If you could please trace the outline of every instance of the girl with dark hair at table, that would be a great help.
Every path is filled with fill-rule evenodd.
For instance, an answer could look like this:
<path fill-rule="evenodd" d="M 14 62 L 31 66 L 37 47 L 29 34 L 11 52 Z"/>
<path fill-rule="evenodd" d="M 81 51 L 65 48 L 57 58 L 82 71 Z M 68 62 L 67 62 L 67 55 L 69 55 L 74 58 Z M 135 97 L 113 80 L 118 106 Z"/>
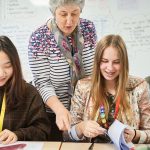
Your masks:
<path fill-rule="evenodd" d="M 49 139 L 50 133 L 50 125 L 48 117 L 46 113 L 44 105 L 41 97 L 35 87 L 25 82 L 22 75 L 21 65 L 20 62 L 16 47 L 14 45 L 10 39 L 8 37 L 4 36 L 0 36 L 0 113 L 0 143 L 6 144 L 13 143 L 17 141 L 44 141 Z"/>

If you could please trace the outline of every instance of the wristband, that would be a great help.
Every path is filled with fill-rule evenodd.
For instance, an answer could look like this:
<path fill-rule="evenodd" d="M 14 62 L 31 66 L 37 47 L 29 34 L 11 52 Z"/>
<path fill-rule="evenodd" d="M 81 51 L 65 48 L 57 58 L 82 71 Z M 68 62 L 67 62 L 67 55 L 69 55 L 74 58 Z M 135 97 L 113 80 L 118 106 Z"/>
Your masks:
<path fill-rule="evenodd" d="M 80 141 L 82 139 L 79 139 L 76 132 L 75 125 L 70 129 L 72 130 L 68 131 L 70 138 L 74 141 Z"/>
<path fill-rule="evenodd" d="M 135 134 L 132 140 L 134 140 L 134 139 L 136 136 L 136 129 L 134 129 L 134 132 Z"/>

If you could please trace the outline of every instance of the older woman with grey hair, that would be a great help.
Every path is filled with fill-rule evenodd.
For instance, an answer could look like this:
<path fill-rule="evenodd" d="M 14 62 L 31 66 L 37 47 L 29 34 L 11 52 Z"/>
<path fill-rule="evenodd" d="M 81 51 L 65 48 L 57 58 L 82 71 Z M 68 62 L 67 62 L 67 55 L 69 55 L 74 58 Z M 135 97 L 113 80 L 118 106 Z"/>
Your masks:
<path fill-rule="evenodd" d="M 62 140 L 62 131 L 69 130 L 70 126 L 71 119 L 69 110 L 70 108 L 70 101 L 73 94 L 75 85 L 78 80 L 82 78 L 91 74 L 92 69 L 93 65 L 94 49 L 96 44 L 97 38 L 94 24 L 90 20 L 80 18 L 80 15 L 84 6 L 85 0 L 49 0 L 49 6 L 51 11 L 53 15 L 53 18 L 51 18 L 43 25 L 34 32 L 32 34 L 30 38 L 29 45 L 29 59 L 30 67 L 32 71 L 34 79 L 34 83 L 36 87 L 42 96 L 44 102 L 46 106 L 52 125 L 52 141 L 57 141 Z"/>

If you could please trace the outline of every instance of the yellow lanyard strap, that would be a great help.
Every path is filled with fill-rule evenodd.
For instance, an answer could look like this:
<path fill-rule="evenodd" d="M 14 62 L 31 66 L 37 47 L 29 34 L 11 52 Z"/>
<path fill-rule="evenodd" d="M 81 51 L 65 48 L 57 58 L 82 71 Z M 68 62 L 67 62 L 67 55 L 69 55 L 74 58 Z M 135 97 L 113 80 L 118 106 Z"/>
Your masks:
<path fill-rule="evenodd" d="M 0 133 L 2 130 L 4 119 L 5 112 L 6 106 L 6 96 L 4 92 L 4 94 L 2 104 L 1 112 L 0 117 Z"/>

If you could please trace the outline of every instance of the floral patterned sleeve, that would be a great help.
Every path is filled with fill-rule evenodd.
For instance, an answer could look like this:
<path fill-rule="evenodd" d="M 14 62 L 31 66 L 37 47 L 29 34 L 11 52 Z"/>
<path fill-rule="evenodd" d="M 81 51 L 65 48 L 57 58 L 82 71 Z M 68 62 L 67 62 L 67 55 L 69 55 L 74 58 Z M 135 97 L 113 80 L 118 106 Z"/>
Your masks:
<path fill-rule="evenodd" d="M 71 101 L 71 110 L 70 110 L 72 118 L 72 122 L 71 124 L 72 126 L 84 120 L 88 120 L 90 116 L 88 104 L 90 95 L 90 87 L 91 83 L 89 78 L 86 78 L 82 79 L 78 81 L 76 86 L 74 95 Z"/>
<path fill-rule="evenodd" d="M 83 92 L 82 89 L 80 82 L 79 80 L 76 86 L 74 95 L 71 101 L 71 110 L 70 110 L 72 118 L 72 126 L 78 123 L 83 120 L 83 116 L 85 107 L 85 103 L 82 97 Z"/>
<path fill-rule="evenodd" d="M 143 87 L 140 89 L 143 89 L 143 93 L 141 94 L 141 98 L 139 102 L 139 103 L 138 107 L 139 105 L 140 115 L 140 128 L 139 128 L 141 133 L 141 137 L 140 138 L 139 143 L 150 143 L 150 94 L 148 88 L 149 88 L 147 83 L 146 82 L 145 80 L 141 85 Z"/>

